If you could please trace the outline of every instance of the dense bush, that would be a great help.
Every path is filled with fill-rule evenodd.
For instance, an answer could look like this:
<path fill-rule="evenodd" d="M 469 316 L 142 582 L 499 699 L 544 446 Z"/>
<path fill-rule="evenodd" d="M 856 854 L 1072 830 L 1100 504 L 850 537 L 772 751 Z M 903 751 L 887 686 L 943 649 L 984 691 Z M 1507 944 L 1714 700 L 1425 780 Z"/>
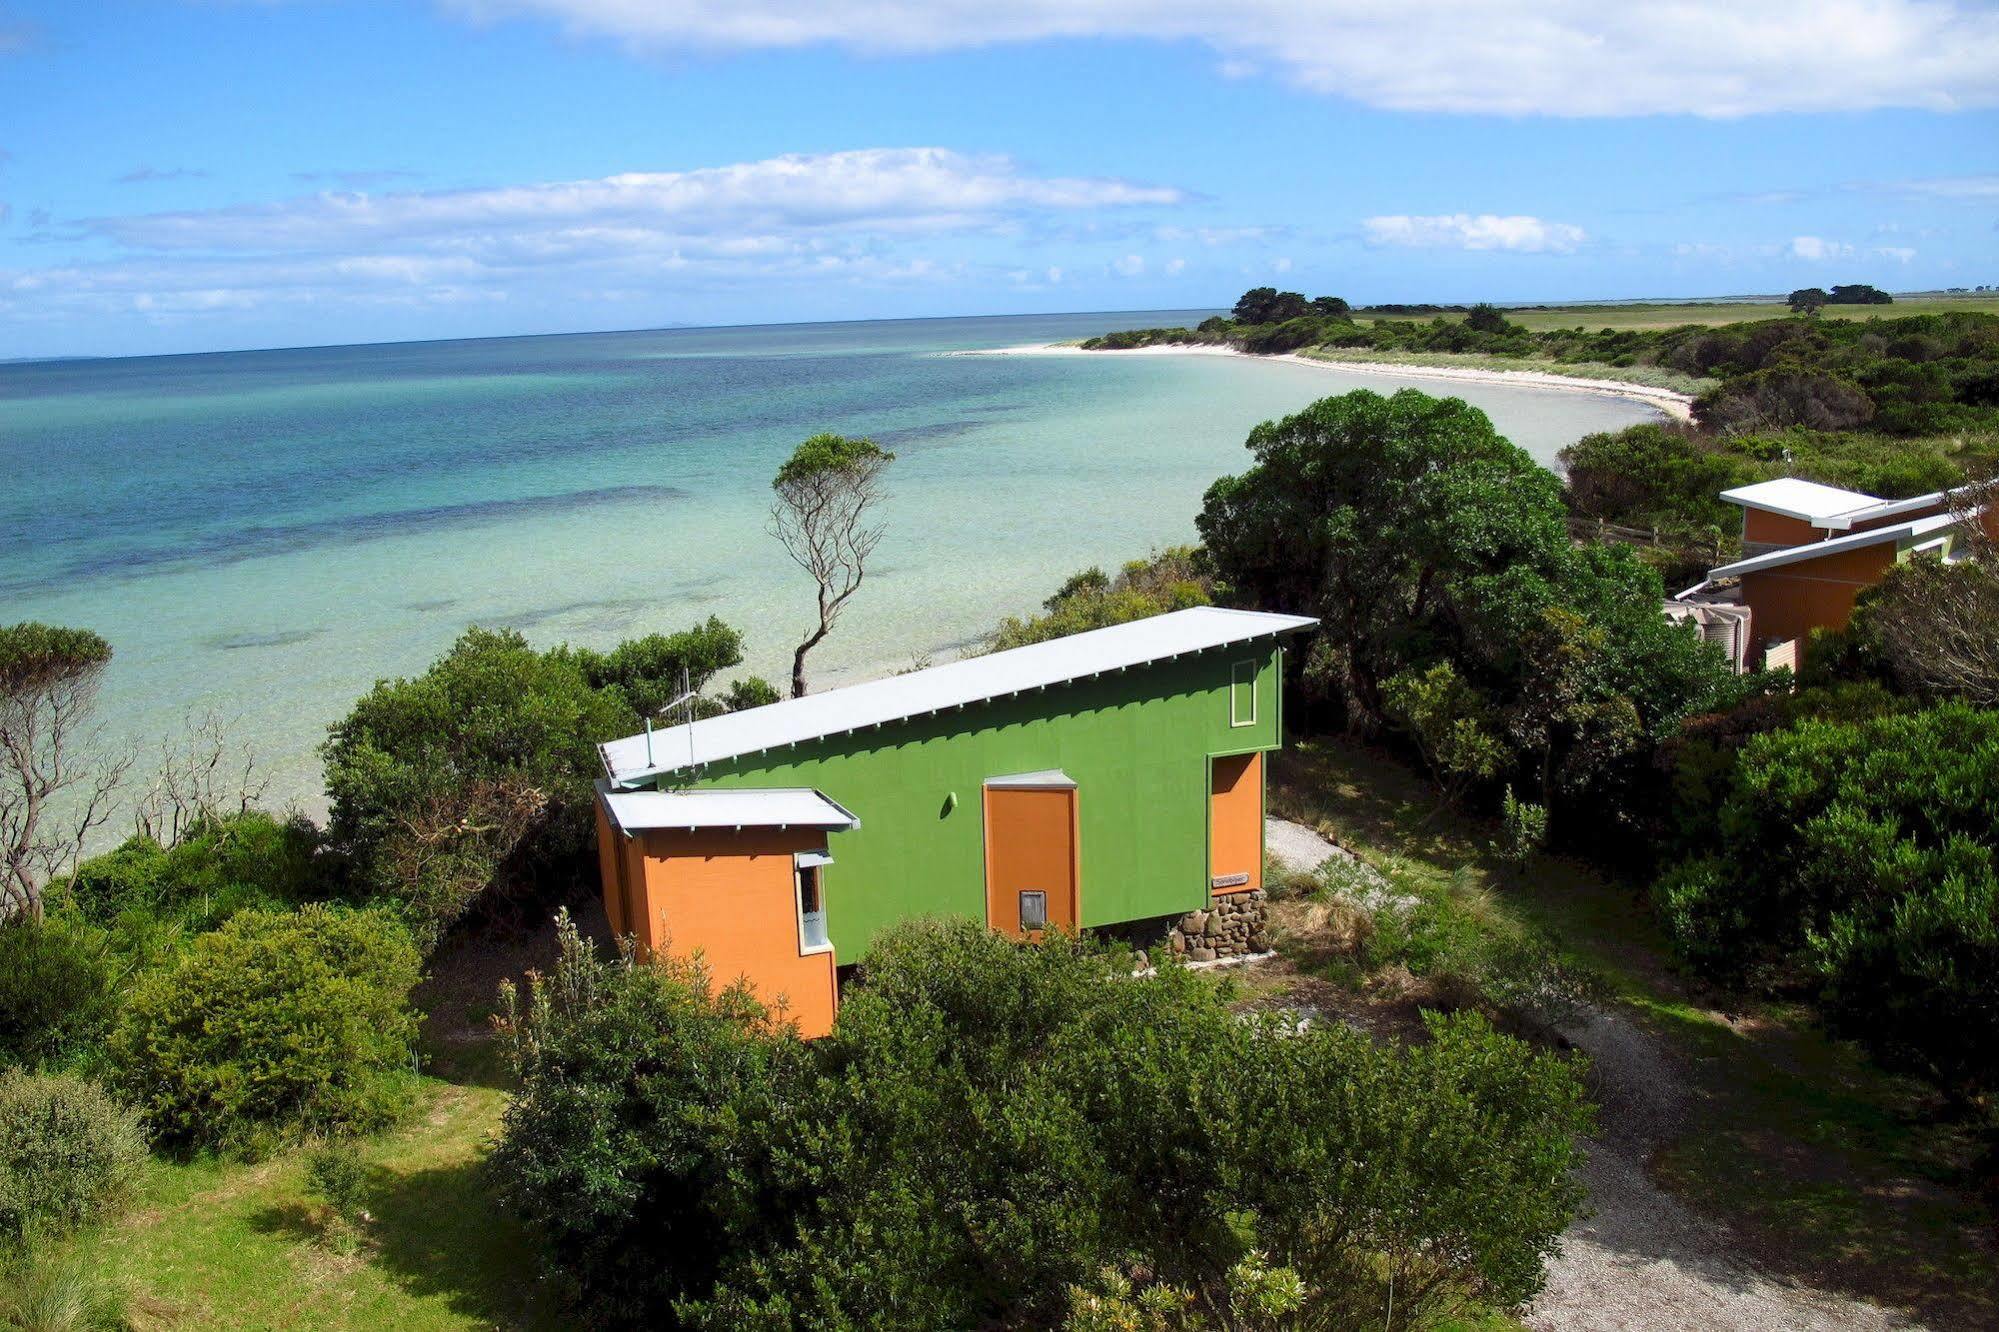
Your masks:
<path fill-rule="evenodd" d="M 408 1101 L 416 1023 L 408 998 L 419 977 L 418 955 L 405 928 L 383 911 L 313 905 L 293 912 L 247 910 L 197 940 L 172 964 L 139 980 L 112 1035 L 111 1053 L 119 1084 L 141 1109 L 156 1136 L 173 1146 L 254 1152 L 297 1133 L 363 1131 L 391 1122 Z"/>
<path fill-rule="evenodd" d="M 12 1070 L 0 1072 L 0 1249 L 29 1237 L 59 1234 L 103 1215 L 129 1192 L 145 1160 L 147 1150 L 135 1116 L 92 1082 L 69 1075 L 33 1075 Z"/>
<path fill-rule="evenodd" d="M 1559 483 L 1465 402 L 1404 391 L 1389 399 L 1363 391 L 1321 401 L 1296 416 L 1258 426 L 1248 439 L 1255 466 L 1211 486 L 1197 521 L 1223 597 L 1237 604 L 1316 615 L 1323 625 L 1307 656 L 1305 698 L 1329 694 L 1347 724 L 1364 729 L 1394 724 L 1413 740 L 1445 784 L 1496 791 L 1509 774 L 1536 792 L 1536 803 L 1570 812 L 1569 827 L 1615 839 L 1631 818 L 1622 794 L 1648 748 L 1687 715 L 1725 705 L 1739 687 L 1717 652 L 1660 617 L 1661 581 L 1626 548 L 1575 548 L 1568 537 Z"/>
<path fill-rule="evenodd" d="M 519 633 L 470 630 L 419 678 L 381 682 L 333 727 L 323 753 L 331 811 L 329 838 L 348 858 L 359 890 L 398 904 L 426 948 L 470 913 L 534 912 L 589 879 L 592 782 L 602 772 L 595 745 L 632 732 L 687 685 L 697 692 L 740 657 L 739 637 L 713 618 L 688 632 L 628 642 L 607 653 L 567 647 L 537 652 Z M 774 696 L 768 684 L 752 679 L 733 686 L 729 701 L 755 705 Z"/>
<path fill-rule="evenodd" d="M 115 1007 L 114 991 L 118 968 L 105 932 L 61 913 L 40 921 L 27 917 L 0 923 L 0 1069 L 16 1066 L 32 1068 L 82 1061 L 100 1044 Z"/>
<path fill-rule="evenodd" d="M 997 651 L 1210 603 L 1213 599 L 1209 579 L 1196 549 L 1177 546 L 1123 566 L 1114 579 L 1095 567 L 1073 576 L 1044 603 L 1045 615 L 1025 618 L 1006 616 L 991 636 L 988 650 Z"/>
<path fill-rule="evenodd" d="M 1701 793 L 1716 798 L 1708 845 L 1664 874 L 1654 891 L 1668 925 L 1687 956 L 1713 975 L 1804 988 L 1820 1000 L 1833 1029 L 1856 1037 L 1886 1060 L 1921 1073 L 1964 1095 L 1990 1090 L 1999 1082 L 1999 884 L 1994 875 L 1993 829 L 1999 826 L 1999 713 L 1954 704 L 1850 720 L 1808 719 L 1749 738 L 1724 778 Z"/>
<path fill-rule="evenodd" d="M 1741 525 L 1741 509 L 1719 498 L 1721 491 L 1763 478 L 1748 459 L 1713 447 L 1695 432 L 1667 425 L 1644 424 L 1619 431 L 1591 434 L 1564 449 L 1559 458 L 1567 477 L 1567 496 L 1571 509 L 1582 516 L 1634 527 L 1653 527 L 1677 534 L 1737 533 Z"/>
<path fill-rule="evenodd" d="M 83 862 L 70 877 L 52 891 L 60 906 L 93 921 L 108 922 L 127 912 L 150 916 L 197 931 L 211 927 L 248 906 L 279 907 L 295 905 L 324 894 L 329 887 L 317 858 L 319 833 L 305 818 L 280 819 L 264 812 L 252 810 L 221 818 L 196 820 L 170 848 L 144 835 L 132 837 L 116 849 Z"/>
<path fill-rule="evenodd" d="M 971 924 L 911 923 L 880 941 L 829 1038 L 808 1046 L 770 1030 L 743 991 L 715 995 L 692 968 L 596 961 L 571 932 L 555 974 L 534 986 L 512 1029 L 521 1083 L 494 1161 L 506 1195 L 552 1238 L 551 1257 L 601 1323 L 656 1323 L 670 1313 L 694 1327 L 862 1326 L 915 1329 L 1054 1324 L 1071 1308 L 1072 1289 L 1134 1263 L 1159 1280 L 1225 1307 L 1264 1259 L 1297 1276 L 1307 1326 L 1379 1328 L 1392 1282 L 1396 1329 L 1463 1305 L 1512 1306 L 1539 1289 L 1543 1260 L 1578 1203 L 1572 1142 L 1588 1120 L 1575 1070 L 1466 1018 L 1435 1023 L 1429 1043 L 1406 1049 L 1328 1025 L 1300 1033 L 1272 1019 L 1239 1017 L 1211 981 L 1173 966 L 1140 980 L 1118 956 L 1064 938 L 1022 948 Z"/>

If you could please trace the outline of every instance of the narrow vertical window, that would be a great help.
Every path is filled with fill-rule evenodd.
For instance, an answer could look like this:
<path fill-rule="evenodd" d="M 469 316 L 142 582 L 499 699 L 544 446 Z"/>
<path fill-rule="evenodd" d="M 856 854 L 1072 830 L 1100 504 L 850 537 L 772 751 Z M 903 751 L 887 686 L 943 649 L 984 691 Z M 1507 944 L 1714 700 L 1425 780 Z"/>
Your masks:
<path fill-rule="evenodd" d="M 1256 699 L 1257 663 L 1253 661 L 1237 662 L 1232 668 L 1230 688 L 1230 726 L 1235 727 L 1251 726 L 1256 723 Z"/>
<path fill-rule="evenodd" d="M 1047 925 L 1047 895 L 1045 891 L 1021 891 L 1019 895 L 1019 906 L 1020 928 L 1024 931 L 1045 929 Z"/>

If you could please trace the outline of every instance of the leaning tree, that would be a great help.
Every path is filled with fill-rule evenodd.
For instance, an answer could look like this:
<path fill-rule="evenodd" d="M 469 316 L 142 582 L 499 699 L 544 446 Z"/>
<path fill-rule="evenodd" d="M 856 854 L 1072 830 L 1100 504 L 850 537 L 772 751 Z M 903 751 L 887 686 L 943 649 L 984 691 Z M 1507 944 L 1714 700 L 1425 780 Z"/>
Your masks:
<path fill-rule="evenodd" d="M 894 456 L 871 440 L 823 433 L 804 441 L 778 471 L 772 483 L 776 495 L 769 526 L 792 559 L 814 579 L 816 586 L 817 625 L 794 650 L 792 697 L 806 694 L 805 665 L 808 653 L 830 633 L 849 598 L 862 586 L 866 563 L 882 537 L 885 528 L 871 521 L 884 494 L 883 477 Z"/>
<path fill-rule="evenodd" d="M 43 890 L 49 879 L 72 868 L 90 832 L 109 816 L 111 795 L 131 760 L 96 761 L 94 707 L 103 672 L 112 655 L 108 643 L 92 631 L 26 622 L 0 629 L 0 922 L 22 914 L 40 916 Z"/>

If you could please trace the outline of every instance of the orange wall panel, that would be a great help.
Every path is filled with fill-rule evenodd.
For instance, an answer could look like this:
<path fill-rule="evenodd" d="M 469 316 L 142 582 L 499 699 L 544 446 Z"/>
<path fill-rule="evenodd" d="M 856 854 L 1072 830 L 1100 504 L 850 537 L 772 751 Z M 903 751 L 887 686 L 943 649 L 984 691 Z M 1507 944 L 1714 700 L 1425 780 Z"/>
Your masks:
<path fill-rule="evenodd" d="M 1247 874 L 1247 882 L 1234 887 L 1211 889 L 1216 896 L 1261 888 L 1262 857 L 1263 785 L 1262 755 L 1254 754 L 1216 758 L 1211 762 L 1210 837 L 1210 878 Z"/>
<path fill-rule="evenodd" d="M 1747 543 L 1759 543 L 1783 545 L 1797 545 L 1823 540 L 1827 534 L 1803 520 L 1767 512 L 1759 509 L 1744 507 L 1743 539 Z"/>
<path fill-rule="evenodd" d="M 1812 628 L 1842 629 L 1847 625 L 1857 594 L 1878 583 L 1894 560 L 1895 545 L 1885 542 L 1877 546 L 1865 547 L 1742 576 L 1742 599 L 1751 609 L 1751 623 L 1761 648 L 1786 640 L 1798 640 L 1801 655 Z"/>
<path fill-rule="evenodd" d="M 824 846 L 823 834 L 807 830 L 649 832 L 643 836 L 642 877 L 643 919 L 634 929 L 644 945 L 682 957 L 701 954 L 718 989 L 746 976 L 764 1003 L 782 1007 L 808 1039 L 830 1033 L 837 1005 L 835 958 L 831 950 L 801 954 L 793 855 Z"/>
<path fill-rule="evenodd" d="M 984 793 L 988 924 L 1008 934 L 1019 935 L 1019 892 L 1040 891 L 1047 893 L 1047 915 L 1050 925 L 1073 931 L 1079 918 L 1075 790 L 987 788 Z"/>
<path fill-rule="evenodd" d="M 624 894 L 621 873 L 619 838 L 612 826 L 604 803 L 600 798 L 596 803 L 596 826 L 603 906 L 613 934 L 621 936 L 628 932 L 623 902 Z"/>

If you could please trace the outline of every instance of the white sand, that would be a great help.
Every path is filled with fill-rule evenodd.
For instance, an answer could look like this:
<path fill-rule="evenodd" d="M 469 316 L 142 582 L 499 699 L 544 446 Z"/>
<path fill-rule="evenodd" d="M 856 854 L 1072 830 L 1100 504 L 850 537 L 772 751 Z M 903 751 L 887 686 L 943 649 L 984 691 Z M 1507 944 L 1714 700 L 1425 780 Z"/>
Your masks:
<path fill-rule="evenodd" d="M 1637 400 L 1679 420 L 1690 419 L 1693 396 L 1677 391 L 1623 381 L 1591 379 L 1531 370 L 1493 370 L 1454 366 L 1329 360 L 1292 353 L 1263 359 L 1280 360 L 1342 373 L 1404 379 L 1431 379 L 1465 382 L 1483 382 L 1570 392 L 1583 392 Z M 1222 356 L 1247 355 L 1234 347 L 1213 345 L 1160 345 L 1091 353 L 1074 344 L 1047 344 L 967 351 L 960 355 L 1199 355 Z"/>

